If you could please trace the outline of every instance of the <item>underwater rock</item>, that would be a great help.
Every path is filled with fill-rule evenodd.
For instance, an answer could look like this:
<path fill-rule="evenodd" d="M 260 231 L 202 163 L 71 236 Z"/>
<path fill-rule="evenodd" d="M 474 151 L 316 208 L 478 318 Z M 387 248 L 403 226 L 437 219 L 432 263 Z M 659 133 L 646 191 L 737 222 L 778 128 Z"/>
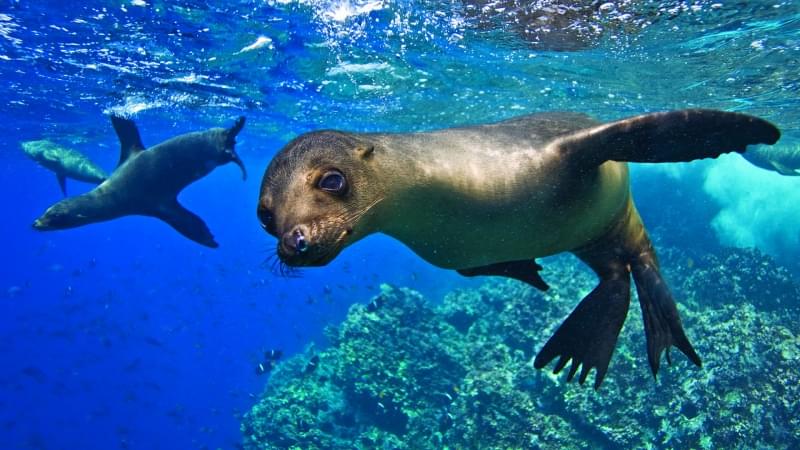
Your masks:
<path fill-rule="evenodd" d="M 562 377 L 534 369 L 530 360 L 558 323 L 593 286 L 593 276 L 569 257 L 548 258 L 544 277 L 554 287 L 544 294 L 516 281 L 491 281 L 478 288 L 450 292 L 439 306 L 431 304 L 415 291 L 382 286 L 382 293 L 367 305 L 354 304 L 342 325 L 328 328 L 330 347 L 289 358 L 278 364 L 261 399 L 243 419 L 244 448 L 350 449 L 533 448 L 789 448 L 800 440 L 800 332 L 794 311 L 785 302 L 797 286 L 787 272 L 759 253 L 746 250 L 730 250 L 701 262 L 681 266 L 667 276 L 685 284 L 676 294 L 692 302 L 680 311 L 705 365 L 699 370 L 680 358 L 654 381 L 642 349 L 645 345 L 641 313 L 634 305 L 611 363 L 616 366 L 600 391 L 562 382 Z M 740 286 L 735 296 L 720 297 L 719 287 Z M 309 359 L 319 357 L 315 371 L 306 371 Z M 764 302 L 780 293 L 781 305 Z"/>
<path fill-rule="evenodd" d="M 707 254 L 696 260 L 690 259 L 691 264 L 675 267 L 684 272 L 683 276 L 677 278 L 681 292 L 686 293 L 688 298 L 706 305 L 721 306 L 745 302 L 755 305 L 759 310 L 774 311 L 782 309 L 800 310 L 800 286 L 796 285 L 789 270 L 779 264 L 771 257 L 754 248 L 748 249 L 728 248 L 717 254 Z"/>
<path fill-rule="evenodd" d="M 799 354 L 791 349 L 796 349 L 796 326 L 790 315 L 759 311 L 747 303 L 697 311 L 684 310 L 687 326 L 699 337 L 697 350 L 704 358 L 704 368 L 692 369 L 683 361 L 666 371 L 654 382 L 646 370 L 646 362 L 635 357 L 631 349 L 642 345 L 639 338 L 640 318 L 627 327 L 620 339 L 622 345 L 612 364 L 617 364 L 614 381 L 597 393 L 549 380 L 539 387 L 544 408 L 559 411 L 573 423 L 591 431 L 600 446 L 610 448 L 791 448 L 800 440 L 800 419 L 798 415 L 800 389 Z"/>

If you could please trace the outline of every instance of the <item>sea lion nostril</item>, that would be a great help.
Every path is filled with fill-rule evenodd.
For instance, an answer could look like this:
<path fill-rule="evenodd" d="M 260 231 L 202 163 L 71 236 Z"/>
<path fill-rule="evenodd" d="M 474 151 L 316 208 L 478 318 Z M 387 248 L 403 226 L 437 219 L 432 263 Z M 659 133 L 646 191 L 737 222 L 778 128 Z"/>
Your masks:
<path fill-rule="evenodd" d="M 298 253 L 303 253 L 308 250 L 308 246 L 305 238 L 301 230 L 297 228 L 293 234 L 296 252 Z"/>

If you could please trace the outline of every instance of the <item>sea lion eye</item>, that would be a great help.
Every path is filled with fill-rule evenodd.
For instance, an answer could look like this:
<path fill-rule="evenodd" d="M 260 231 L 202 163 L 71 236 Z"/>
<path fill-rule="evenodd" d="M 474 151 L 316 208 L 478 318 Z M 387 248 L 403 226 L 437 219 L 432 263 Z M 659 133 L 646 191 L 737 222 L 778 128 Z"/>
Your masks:
<path fill-rule="evenodd" d="M 344 175 L 340 172 L 332 169 L 324 174 L 318 183 L 318 187 L 323 190 L 335 194 L 341 194 L 345 191 L 346 185 L 346 181 Z"/>
<path fill-rule="evenodd" d="M 273 218 L 273 215 L 270 210 L 264 207 L 258 207 L 257 213 L 259 220 L 263 229 L 273 235 L 277 235 Z"/>

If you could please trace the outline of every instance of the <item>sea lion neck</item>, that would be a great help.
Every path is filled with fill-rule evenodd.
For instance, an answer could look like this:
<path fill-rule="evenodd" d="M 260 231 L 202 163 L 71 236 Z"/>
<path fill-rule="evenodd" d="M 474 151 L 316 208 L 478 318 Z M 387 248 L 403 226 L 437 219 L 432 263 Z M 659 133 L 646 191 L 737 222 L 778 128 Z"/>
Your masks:
<path fill-rule="evenodd" d="M 376 149 L 373 162 L 377 173 L 392 173 L 391 180 L 381 180 L 379 188 L 381 200 L 374 208 L 372 224 L 380 224 L 375 226 L 370 226 L 372 232 L 380 232 L 401 239 L 405 234 L 410 233 L 418 226 L 420 219 L 431 215 L 433 211 L 430 205 L 432 198 L 441 196 L 441 189 L 437 192 L 436 186 L 442 184 L 441 180 L 445 175 L 436 165 L 436 155 L 432 154 L 424 144 L 424 137 L 420 134 L 411 135 L 405 134 L 368 134 L 368 139 L 376 145 Z"/>
<path fill-rule="evenodd" d="M 373 162 L 376 166 L 376 173 L 391 174 L 390 180 L 381 180 L 384 199 L 376 208 L 378 231 L 400 239 L 417 235 L 422 228 L 433 234 L 438 226 L 446 230 L 447 216 L 468 218 L 473 215 L 513 206 L 529 190 L 540 190 L 530 178 L 531 168 L 541 164 L 545 152 L 523 142 L 504 141 L 501 136 L 487 135 L 476 129 L 450 129 L 430 132 L 373 134 L 365 136 L 377 146 Z M 468 199 L 474 207 L 469 212 L 458 208 Z"/>

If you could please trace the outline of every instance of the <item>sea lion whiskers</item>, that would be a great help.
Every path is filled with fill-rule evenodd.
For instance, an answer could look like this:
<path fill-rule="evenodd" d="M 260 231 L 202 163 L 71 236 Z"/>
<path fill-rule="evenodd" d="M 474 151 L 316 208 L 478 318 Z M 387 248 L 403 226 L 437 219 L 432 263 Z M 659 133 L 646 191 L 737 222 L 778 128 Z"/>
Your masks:
<path fill-rule="evenodd" d="M 330 217 L 326 217 L 324 221 L 314 220 L 307 224 L 312 245 L 314 245 L 315 250 L 308 255 L 308 262 L 315 263 L 326 262 L 333 258 L 341 249 L 345 241 L 353 232 L 352 224 L 358 221 L 368 212 L 384 199 L 380 197 L 361 208 L 357 210 L 349 212 L 346 211 L 340 212 Z M 337 234 L 331 237 L 337 228 L 344 228 Z M 308 250 L 301 252 L 305 254 Z"/>
<path fill-rule="evenodd" d="M 347 225 L 356 222 L 357 222 L 368 212 L 386 197 L 380 197 L 369 204 L 360 209 L 353 211 L 348 211 L 343 208 L 343 212 L 332 216 L 324 221 L 325 224 L 343 225 L 347 228 L 341 232 L 339 237 L 337 237 L 332 244 L 338 244 L 345 238 L 353 232 L 352 228 Z M 321 221 L 315 221 L 311 223 L 312 236 L 318 228 L 326 229 L 329 225 L 323 226 L 325 227 L 320 226 Z"/>
<path fill-rule="evenodd" d="M 360 210 L 357 210 L 346 215 L 343 215 L 342 218 L 345 223 L 350 223 L 355 222 L 359 220 L 368 212 L 379 203 L 385 199 L 385 196 L 381 196 Z"/>
<path fill-rule="evenodd" d="M 276 250 L 273 249 L 271 253 L 266 257 L 262 263 L 263 268 L 269 266 L 268 269 L 273 275 L 280 276 L 284 278 L 300 278 L 301 273 L 299 268 L 290 266 L 281 260 Z"/>

